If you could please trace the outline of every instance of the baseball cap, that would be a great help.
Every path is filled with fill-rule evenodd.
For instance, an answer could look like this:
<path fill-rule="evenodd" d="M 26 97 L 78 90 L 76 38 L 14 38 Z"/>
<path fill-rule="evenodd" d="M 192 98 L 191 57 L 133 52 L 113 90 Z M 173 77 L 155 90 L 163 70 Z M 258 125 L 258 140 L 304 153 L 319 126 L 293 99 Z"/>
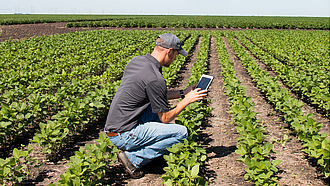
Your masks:
<path fill-rule="evenodd" d="M 181 55 L 186 56 L 188 55 L 188 52 L 187 52 L 182 48 L 181 43 L 178 37 L 171 33 L 167 33 L 160 35 L 156 38 L 158 39 L 159 37 L 161 40 L 161 42 L 160 43 L 156 41 L 156 45 L 166 48 L 172 48 L 178 51 Z"/>

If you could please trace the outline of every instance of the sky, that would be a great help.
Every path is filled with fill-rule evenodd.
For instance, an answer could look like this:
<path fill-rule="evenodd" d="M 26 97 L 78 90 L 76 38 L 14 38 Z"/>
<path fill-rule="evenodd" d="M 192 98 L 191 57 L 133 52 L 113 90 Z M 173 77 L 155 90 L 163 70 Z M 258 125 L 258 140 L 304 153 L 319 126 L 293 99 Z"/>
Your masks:
<path fill-rule="evenodd" d="M 155 0 L 73 0 L 0 0 L 0 14 L 26 13 L 33 14 L 131 14 L 154 15 L 223 15 L 262 16 L 295 16 L 318 17 L 330 17 L 330 0 L 164 0 L 166 1 Z"/>

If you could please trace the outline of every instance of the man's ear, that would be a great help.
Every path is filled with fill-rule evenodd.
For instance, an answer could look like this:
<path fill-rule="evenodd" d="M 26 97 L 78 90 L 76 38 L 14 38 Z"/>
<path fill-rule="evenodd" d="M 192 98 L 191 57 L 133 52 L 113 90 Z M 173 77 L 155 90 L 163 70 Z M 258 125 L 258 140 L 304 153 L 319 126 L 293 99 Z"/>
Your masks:
<path fill-rule="evenodd" d="M 173 51 L 174 51 L 172 48 L 168 48 L 168 55 L 172 55 Z"/>

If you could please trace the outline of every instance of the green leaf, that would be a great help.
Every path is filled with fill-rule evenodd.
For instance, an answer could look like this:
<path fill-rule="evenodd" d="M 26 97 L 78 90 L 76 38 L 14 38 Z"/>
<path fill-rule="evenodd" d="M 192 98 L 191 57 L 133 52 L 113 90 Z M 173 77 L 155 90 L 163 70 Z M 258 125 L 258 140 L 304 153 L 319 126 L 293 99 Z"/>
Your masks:
<path fill-rule="evenodd" d="M 13 155 L 15 159 L 19 159 L 20 155 L 20 151 L 16 148 L 14 148 L 13 153 Z"/>
<path fill-rule="evenodd" d="M 178 177 L 180 173 L 177 169 L 174 169 L 172 173 L 173 173 L 174 177 L 174 178 L 178 178 Z"/>
<path fill-rule="evenodd" d="M 200 157 L 200 161 L 203 162 L 207 159 L 207 156 L 206 155 L 203 155 Z"/>
<path fill-rule="evenodd" d="M 197 164 L 193 166 L 191 172 L 191 177 L 194 178 L 198 177 L 199 169 L 199 164 Z"/>
<path fill-rule="evenodd" d="M 274 160 L 270 163 L 272 163 L 272 165 L 276 167 L 278 165 L 283 161 L 281 160 Z"/>
<path fill-rule="evenodd" d="M 172 186 L 172 181 L 173 180 L 169 179 L 163 183 L 167 186 Z"/>

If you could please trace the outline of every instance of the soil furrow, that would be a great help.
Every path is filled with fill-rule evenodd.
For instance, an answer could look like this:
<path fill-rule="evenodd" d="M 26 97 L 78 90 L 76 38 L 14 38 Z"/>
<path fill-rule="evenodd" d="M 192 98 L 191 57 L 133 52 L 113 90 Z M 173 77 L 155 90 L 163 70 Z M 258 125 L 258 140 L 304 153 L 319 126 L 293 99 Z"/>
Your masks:
<path fill-rule="evenodd" d="M 189 78 L 191 75 L 191 70 L 194 64 L 197 60 L 197 53 L 199 50 L 202 37 L 200 37 L 199 36 L 198 41 L 193 48 L 191 54 L 190 53 L 188 59 L 181 68 L 177 78 L 173 85 L 168 88 L 170 89 L 183 89 L 187 87 Z M 178 102 L 178 100 L 170 100 L 169 102 L 170 106 L 173 106 L 177 104 Z"/>
<path fill-rule="evenodd" d="M 210 185 L 253 185 L 250 183 L 245 182 L 243 177 L 245 165 L 243 163 L 236 161 L 239 157 L 235 152 L 237 143 L 237 139 L 239 136 L 234 125 L 230 124 L 231 120 L 231 116 L 228 112 L 230 109 L 229 102 L 226 95 L 224 93 L 225 91 L 223 87 L 223 79 L 221 75 L 221 68 L 218 57 L 215 40 L 213 37 L 211 42 L 208 74 L 214 76 L 213 82 L 210 86 L 208 94 L 208 98 L 211 99 L 210 108 L 213 108 L 212 115 L 209 119 L 201 134 L 203 143 L 202 144 L 207 151 L 208 155 L 208 159 L 206 163 L 205 176 L 208 180 Z"/>

